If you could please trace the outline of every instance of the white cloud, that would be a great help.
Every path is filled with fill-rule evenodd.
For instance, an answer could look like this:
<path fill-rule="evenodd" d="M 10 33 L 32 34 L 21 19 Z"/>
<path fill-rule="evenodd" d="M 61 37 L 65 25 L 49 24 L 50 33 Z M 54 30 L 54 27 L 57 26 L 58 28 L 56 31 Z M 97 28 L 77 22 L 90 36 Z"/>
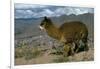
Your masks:
<path fill-rule="evenodd" d="M 48 7 L 44 5 L 40 5 L 34 4 L 35 5 L 31 4 L 23 4 L 17 3 L 19 4 L 15 4 L 15 8 L 18 9 L 25 9 L 34 8 L 32 9 L 37 8 L 43 8 Z"/>
<path fill-rule="evenodd" d="M 87 13 L 93 13 L 93 9 L 92 8 L 88 8 L 74 7 L 64 7 L 64 6 L 62 7 L 58 6 L 60 7 L 55 6 L 51 6 L 39 5 L 25 4 L 15 4 L 15 8 L 16 12 L 15 13 L 15 18 L 19 18 L 17 17 L 22 18 L 28 18 L 35 17 L 36 18 L 45 16 L 52 17 L 56 16 L 57 18 L 57 16 L 66 15 L 74 14 L 77 15 Z"/>

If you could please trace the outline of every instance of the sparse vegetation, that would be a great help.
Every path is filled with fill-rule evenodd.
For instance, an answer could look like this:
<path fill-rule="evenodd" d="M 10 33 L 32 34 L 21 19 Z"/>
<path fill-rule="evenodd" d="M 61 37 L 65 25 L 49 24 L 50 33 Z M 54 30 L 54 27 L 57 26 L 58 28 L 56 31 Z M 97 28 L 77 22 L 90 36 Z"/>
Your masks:
<path fill-rule="evenodd" d="M 59 57 L 53 60 L 53 62 L 59 63 L 60 62 L 68 62 L 68 57 L 64 57 L 62 56 L 60 57 Z"/>
<path fill-rule="evenodd" d="M 93 44 L 94 45 L 92 41 L 93 41 L 93 16 L 94 15 L 90 14 L 85 16 L 84 15 L 74 16 L 73 17 L 69 16 L 63 16 L 65 17 L 60 16 L 59 18 L 51 18 L 53 22 L 58 24 L 56 25 L 61 25 L 62 22 L 71 21 L 77 20 L 81 21 L 87 25 L 89 32 L 89 39 L 91 39 L 91 41 L 89 41 L 90 46 L 89 47 L 89 51 L 86 51 L 84 54 L 84 51 L 79 52 L 72 56 L 67 57 L 63 57 L 62 49 L 64 48 L 58 46 L 64 46 L 62 45 L 61 45 L 57 42 L 49 38 L 46 34 L 47 33 L 41 33 L 37 27 L 42 19 L 43 18 L 36 20 L 38 21 L 34 21 L 34 19 L 28 20 L 24 20 L 20 19 L 16 20 L 15 18 L 16 23 L 15 21 L 16 26 L 15 24 L 15 28 L 16 30 L 20 29 L 19 30 L 17 33 L 15 30 L 15 65 L 19 65 L 32 64 L 36 64 L 53 63 L 67 62 L 80 61 L 93 61 L 94 59 L 94 48 Z M 52 50 L 52 46 L 54 45 L 54 47 Z M 53 43 L 49 43 L 53 41 L 54 41 Z M 91 26 L 92 24 L 92 28 Z M 27 25 L 28 24 L 30 25 Z M 91 48 L 93 49 L 90 49 Z"/>
<path fill-rule="evenodd" d="M 15 49 L 15 58 L 19 58 L 23 57 L 27 60 L 34 58 L 36 58 L 36 57 L 41 55 L 43 53 L 37 48 L 39 47 L 28 47 L 27 45 L 21 44 L 19 45 L 23 45 L 16 48 Z"/>

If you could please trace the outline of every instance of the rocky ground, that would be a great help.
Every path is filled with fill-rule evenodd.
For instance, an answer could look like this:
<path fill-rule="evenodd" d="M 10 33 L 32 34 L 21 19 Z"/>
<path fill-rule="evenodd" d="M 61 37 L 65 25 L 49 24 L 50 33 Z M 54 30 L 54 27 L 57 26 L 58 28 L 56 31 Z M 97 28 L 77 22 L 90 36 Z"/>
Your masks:
<path fill-rule="evenodd" d="M 19 39 L 15 40 L 15 65 L 19 65 L 32 64 L 38 64 L 53 63 L 57 63 L 66 62 L 70 62 L 85 61 L 93 61 L 94 59 L 94 47 L 92 42 L 94 41 L 92 39 L 88 41 L 89 50 L 88 51 L 84 51 L 77 53 L 76 53 L 72 56 L 67 57 L 63 57 L 62 52 L 61 53 L 63 46 L 64 45 L 55 40 L 51 38 L 46 35 L 39 35 L 41 36 L 31 37 L 30 38 L 28 37 L 29 38 Z"/>

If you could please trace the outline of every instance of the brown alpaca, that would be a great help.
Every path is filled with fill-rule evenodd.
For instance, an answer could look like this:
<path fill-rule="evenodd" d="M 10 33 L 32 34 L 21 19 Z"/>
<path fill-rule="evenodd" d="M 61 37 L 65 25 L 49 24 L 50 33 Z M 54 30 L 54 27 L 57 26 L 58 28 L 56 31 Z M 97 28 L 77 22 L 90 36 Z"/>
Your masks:
<path fill-rule="evenodd" d="M 70 52 L 72 55 L 73 53 L 78 51 L 80 42 L 84 43 L 84 50 L 88 50 L 87 42 L 88 32 L 86 25 L 81 22 L 77 21 L 67 22 L 63 24 L 59 27 L 57 27 L 55 26 L 50 18 L 44 17 L 44 18 L 41 23 L 40 25 L 40 29 L 45 30 L 49 36 L 58 40 L 63 43 L 64 43 L 63 51 L 65 52 L 63 52 L 64 56 L 68 56 Z M 72 47 L 73 44 L 74 42 L 75 47 L 76 48 L 72 49 L 73 45 Z"/>

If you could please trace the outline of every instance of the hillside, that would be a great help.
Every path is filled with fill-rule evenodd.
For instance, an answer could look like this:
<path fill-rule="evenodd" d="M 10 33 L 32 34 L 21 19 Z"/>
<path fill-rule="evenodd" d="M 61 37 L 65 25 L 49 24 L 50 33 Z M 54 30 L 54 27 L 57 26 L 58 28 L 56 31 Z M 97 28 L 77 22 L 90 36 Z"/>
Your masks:
<path fill-rule="evenodd" d="M 38 27 L 41 22 L 41 20 L 44 18 L 31 18 L 27 19 L 15 19 L 15 35 L 18 35 L 14 37 L 19 38 L 25 37 L 32 36 L 34 36 L 40 34 L 40 32 L 38 28 Z M 92 35 L 93 33 L 93 26 L 94 26 L 93 22 L 94 24 L 94 17 L 93 16 L 95 15 L 88 13 L 80 15 L 74 15 L 74 14 L 67 16 L 68 15 L 63 15 L 59 17 L 53 17 L 51 18 L 54 23 L 58 25 L 60 25 L 67 21 L 75 21 L 73 20 L 78 21 L 80 21 L 86 24 L 88 28 L 89 32 L 90 33 L 92 33 L 92 34 L 89 35 Z"/>
<path fill-rule="evenodd" d="M 89 51 L 83 51 L 75 54 L 75 55 L 67 57 L 68 58 L 64 58 L 62 55 L 62 51 L 63 45 L 56 40 L 51 38 L 44 32 L 40 31 L 38 27 L 41 22 L 42 18 L 43 20 L 42 16 L 41 18 L 31 18 L 27 19 L 23 18 L 19 19 L 15 19 L 15 65 L 32 64 L 37 64 L 46 63 L 65 62 L 82 61 L 90 61 L 94 60 L 94 42 L 93 44 L 94 40 L 93 38 L 94 34 L 94 15 L 90 13 L 85 13 L 87 14 L 76 15 L 72 14 L 68 16 L 69 15 L 64 15 L 57 17 L 51 17 L 52 21 L 57 25 L 59 26 L 65 22 L 68 21 L 80 21 L 86 24 L 89 32 L 88 39 L 89 37 L 88 43 L 89 47 Z"/>

